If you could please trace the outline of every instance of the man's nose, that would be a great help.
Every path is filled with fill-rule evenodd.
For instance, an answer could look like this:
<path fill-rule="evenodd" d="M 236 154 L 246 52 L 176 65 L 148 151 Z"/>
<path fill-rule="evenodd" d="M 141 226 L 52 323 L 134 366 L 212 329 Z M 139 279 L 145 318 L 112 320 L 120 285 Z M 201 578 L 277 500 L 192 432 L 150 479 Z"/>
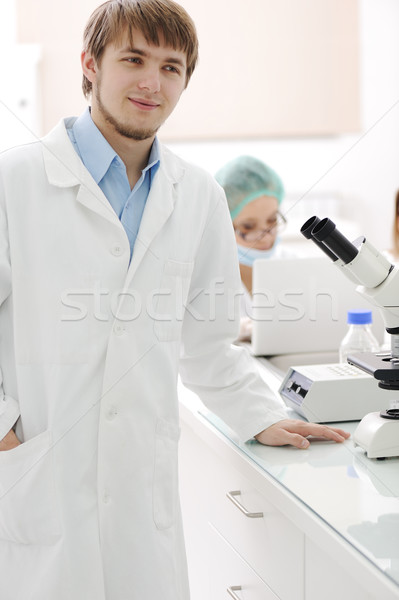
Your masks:
<path fill-rule="evenodd" d="M 148 69 L 143 73 L 138 85 L 140 89 L 147 90 L 152 93 L 156 93 L 160 91 L 160 75 L 158 69 Z"/>

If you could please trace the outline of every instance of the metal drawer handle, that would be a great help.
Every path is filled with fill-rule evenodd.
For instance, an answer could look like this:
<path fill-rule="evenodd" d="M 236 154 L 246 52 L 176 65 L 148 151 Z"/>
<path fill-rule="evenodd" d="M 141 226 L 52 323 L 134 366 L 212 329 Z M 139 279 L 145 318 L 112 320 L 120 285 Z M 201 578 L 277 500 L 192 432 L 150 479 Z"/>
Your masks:
<path fill-rule="evenodd" d="M 240 496 L 241 495 L 241 491 L 231 491 L 226 494 L 228 499 L 247 517 L 250 518 L 263 518 L 263 512 L 249 512 L 236 498 L 236 496 Z"/>
<path fill-rule="evenodd" d="M 239 586 L 232 586 L 228 588 L 227 587 L 227 591 L 230 596 L 235 600 L 241 600 L 235 592 L 236 591 L 241 591 L 243 587 Z"/>

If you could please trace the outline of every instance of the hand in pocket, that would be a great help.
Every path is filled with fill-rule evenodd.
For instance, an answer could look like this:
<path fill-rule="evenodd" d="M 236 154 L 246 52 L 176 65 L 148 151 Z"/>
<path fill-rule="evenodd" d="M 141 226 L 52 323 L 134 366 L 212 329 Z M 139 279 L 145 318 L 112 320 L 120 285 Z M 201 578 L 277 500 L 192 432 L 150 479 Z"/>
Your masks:
<path fill-rule="evenodd" d="M 0 442 L 0 451 L 6 451 L 15 448 L 21 444 L 12 428 Z"/>

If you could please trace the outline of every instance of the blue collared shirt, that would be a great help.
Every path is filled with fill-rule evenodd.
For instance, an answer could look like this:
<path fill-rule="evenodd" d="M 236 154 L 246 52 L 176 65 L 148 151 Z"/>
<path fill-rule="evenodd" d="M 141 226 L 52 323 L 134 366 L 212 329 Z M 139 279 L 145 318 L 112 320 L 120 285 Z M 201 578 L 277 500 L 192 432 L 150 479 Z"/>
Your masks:
<path fill-rule="evenodd" d="M 116 152 L 110 145 L 94 123 L 89 108 L 74 122 L 72 127 L 67 132 L 72 143 L 81 160 L 103 192 L 120 220 L 128 237 L 130 246 L 130 257 L 132 254 L 145 206 L 151 187 L 152 182 L 160 163 L 160 155 L 158 139 L 154 139 L 147 166 L 142 170 L 142 174 L 132 190 L 130 186 L 125 165 Z"/>

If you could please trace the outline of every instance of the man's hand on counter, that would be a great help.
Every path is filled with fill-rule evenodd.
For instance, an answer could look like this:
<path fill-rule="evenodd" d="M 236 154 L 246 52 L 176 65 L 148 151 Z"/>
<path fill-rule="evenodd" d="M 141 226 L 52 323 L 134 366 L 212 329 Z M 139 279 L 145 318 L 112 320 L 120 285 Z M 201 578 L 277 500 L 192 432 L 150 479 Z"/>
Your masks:
<path fill-rule="evenodd" d="M 331 440 L 337 442 L 342 442 L 349 438 L 350 434 L 344 430 L 324 425 L 316 424 L 298 420 L 285 419 L 274 424 L 261 432 L 255 436 L 256 440 L 263 444 L 273 446 L 292 445 L 298 448 L 305 449 L 311 444 L 307 438 L 309 436 Z"/>

